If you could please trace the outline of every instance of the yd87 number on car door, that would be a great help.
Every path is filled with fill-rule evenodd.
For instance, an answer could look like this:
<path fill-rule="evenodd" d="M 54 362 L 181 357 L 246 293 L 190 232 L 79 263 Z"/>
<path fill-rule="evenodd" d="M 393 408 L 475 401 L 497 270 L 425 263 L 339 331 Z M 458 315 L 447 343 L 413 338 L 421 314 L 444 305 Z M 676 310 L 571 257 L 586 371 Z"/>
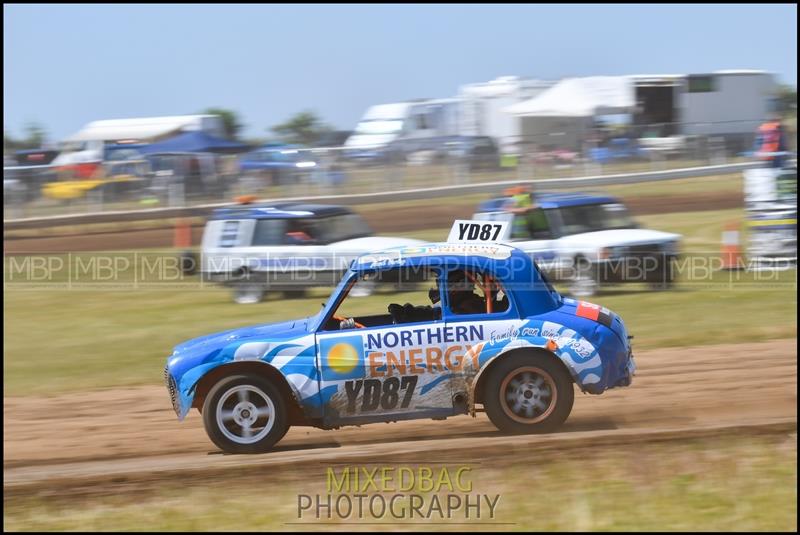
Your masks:
<path fill-rule="evenodd" d="M 360 379 L 345 382 L 345 389 L 347 397 L 347 413 L 355 413 L 359 395 L 361 395 L 360 412 L 367 412 L 375 411 L 379 408 L 383 410 L 392 410 L 396 408 L 406 408 L 410 405 L 418 380 L 418 376 L 404 376 L 400 377 L 389 377 L 382 380 L 378 379 Z"/>

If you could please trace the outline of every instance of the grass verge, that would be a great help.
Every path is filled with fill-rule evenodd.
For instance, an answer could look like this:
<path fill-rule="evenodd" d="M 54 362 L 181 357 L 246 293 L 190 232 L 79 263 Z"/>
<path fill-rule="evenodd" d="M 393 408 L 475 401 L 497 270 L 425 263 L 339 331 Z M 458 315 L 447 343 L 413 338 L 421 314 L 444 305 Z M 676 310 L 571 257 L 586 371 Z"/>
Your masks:
<path fill-rule="evenodd" d="M 428 513 L 435 494 L 443 504 L 452 494 L 476 503 L 479 495 L 499 498 L 490 517 L 485 502 L 478 520 L 475 508 L 468 519 L 465 508 L 436 511 L 426 519 L 402 506 L 410 501 L 397 501 L 396 517 L 365 506 L 360 519 L 356 507 L 351 512 L 321 509 L 319 519 L 313 509 L 298 513 L 299 494 L 336 500 L 344 494 L 354 503 L 359 490 L 329 491 L 326 485 L 327 468 L 340 472 L 345 466 L 310 463 L 300 468 L 236 473 L 212 479 L 159 481 L 140 489 L 120 485 L 115 492 L 106 491 L 77 496 L 50 491 L 22 498 L 4 496 L 4 529 L 11 531 L 122 530 L 148 531 L 291 530 L 306 529 L 336 531 L 387 529 L 393 530 L 428 529 L 439 531 L 503 530 L 507 531 L 797 531 L 797 485 L 796 434 L 767 437 L 743 436 L 736 439 L 713 438 L 641 444 L 634 448 L 620 446 L 588 447 L 584 450 L 544 452 L 525 460 L 516 455 L 441 463 L 362 465 L 354 462 L 347 467 L 369 470 L 405 466 L 416 470 L 425 465 L 438 475 L 444 467 L 451 476 L 464 466 L 471 468 L 450 489 L 443 484 L 437 492 L 426 492 L 422 485 L 397 491 L 401 483 L 386 480 L 379 471 L 375 481 L 387 502 L 393 494 L 422 496 L 422 513 Z M 378 492 L 367 486 L 365 504 Z"/>

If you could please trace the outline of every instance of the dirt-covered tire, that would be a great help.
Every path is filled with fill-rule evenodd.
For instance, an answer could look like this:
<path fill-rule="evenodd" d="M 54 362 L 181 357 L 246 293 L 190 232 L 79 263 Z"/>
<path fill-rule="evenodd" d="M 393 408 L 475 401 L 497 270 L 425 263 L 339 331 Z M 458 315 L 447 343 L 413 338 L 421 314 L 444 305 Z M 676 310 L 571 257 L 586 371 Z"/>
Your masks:
<path fill-rule="evenodd" d="M 550 432 L 561 426 L 570 414 L 574 400 L 574 391 L 572 378 L 562 364 L 553 356 L 539 351 L 512 354 L 501 358 L 489 372 L 483 394 L 484 409 L 491 422 L 501 431 L 521 434 Z"/>
<path fill-rule="evenodd" d="M 286 402 L 276 387 L 266 380 L 256 375 L 236 375 L 222 379 L 213 386 L 206 397 L 202 410 L 203 421 L 207 434 L 214 444 L 224 451 L 230 453 L 262 453 L 268 451 L 284 436 L 288 429 Z"/>

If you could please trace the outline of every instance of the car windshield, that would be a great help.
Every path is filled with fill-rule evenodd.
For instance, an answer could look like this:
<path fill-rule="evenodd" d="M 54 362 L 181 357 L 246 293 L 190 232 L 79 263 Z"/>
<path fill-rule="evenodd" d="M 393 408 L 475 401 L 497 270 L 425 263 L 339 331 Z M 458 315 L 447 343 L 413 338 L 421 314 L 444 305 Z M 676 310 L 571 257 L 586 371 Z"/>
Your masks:
<path fill-rule="evenodd" d="M 617 203 L 606 203 L 602 204 L 595 204 L 561 207 L 556 209 L 561 218 L 563 235 L 569 235 L 606 230 L 632 228 L 636 226 L 624 205 Z"/>

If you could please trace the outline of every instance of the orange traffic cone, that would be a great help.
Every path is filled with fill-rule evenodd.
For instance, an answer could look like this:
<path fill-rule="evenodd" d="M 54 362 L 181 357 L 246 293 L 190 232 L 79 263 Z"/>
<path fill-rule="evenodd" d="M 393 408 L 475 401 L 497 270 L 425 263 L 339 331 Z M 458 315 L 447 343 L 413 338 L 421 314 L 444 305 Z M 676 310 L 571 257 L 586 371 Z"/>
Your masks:
<path fill-rule="evenodd" d="M 191 247 L 191 227 L 188 220 L 184 219 L 178 219 L 175 224 L 174 237 L 174 248 L 184 248 Z"/>
<path fill-rule="evenodd" d="M 739 222 L 732 222 L 725 225 L 722 235 L 722 270 L 739 270 L 745 268 L 739 240 Z"/>

